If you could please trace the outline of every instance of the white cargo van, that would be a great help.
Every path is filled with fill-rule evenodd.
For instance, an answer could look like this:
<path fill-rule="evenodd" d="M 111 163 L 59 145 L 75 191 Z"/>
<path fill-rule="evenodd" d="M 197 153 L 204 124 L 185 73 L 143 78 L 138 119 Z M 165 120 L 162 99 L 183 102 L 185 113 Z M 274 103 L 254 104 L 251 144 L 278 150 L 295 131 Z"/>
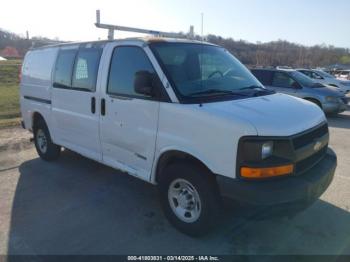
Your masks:
<path fill-rule="evenodd" d="M 161 202 L 166 216 L 172 224 L 182 232 L 194 236 L 205 234 L 217 221 L 223 196 L 271 211 L 306 207 L 315 201 L 327 188 L 331 182 L 336 168 L 336 155 L 328 148 L 329 134 L 325 115 L 316 105 L 301 99 L 267 90 L 247 69 L 224 48 L 212 44 L 188 40 L 156 38 L 133 39 L 65 44 L 34 49 L 28 52 L 23 63 L 20 96 L 23 126 L 34 133 L 35 146 L 41 158 L 50 161 L 57 159 L 63 147 L 156 185 L 159 189 Z"/>

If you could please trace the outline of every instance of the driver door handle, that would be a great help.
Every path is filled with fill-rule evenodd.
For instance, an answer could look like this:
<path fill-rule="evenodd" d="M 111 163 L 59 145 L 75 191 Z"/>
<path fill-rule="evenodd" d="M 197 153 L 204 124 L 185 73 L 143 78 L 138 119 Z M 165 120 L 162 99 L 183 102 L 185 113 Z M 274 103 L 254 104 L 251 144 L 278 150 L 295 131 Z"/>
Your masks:
<path fill-rule="evenodd" d="M 105 116 L 106 112 L 106 109 L 105 100 L 103 97 L 101 100 L 101 115 L 104 116 Z"/>
<path fill-rule="evenodd" d="M 92 97 L 91 100 L 91 110 L 92 114 L 95 114 L 96 110 L 96 101 L 95 97 Z"/>

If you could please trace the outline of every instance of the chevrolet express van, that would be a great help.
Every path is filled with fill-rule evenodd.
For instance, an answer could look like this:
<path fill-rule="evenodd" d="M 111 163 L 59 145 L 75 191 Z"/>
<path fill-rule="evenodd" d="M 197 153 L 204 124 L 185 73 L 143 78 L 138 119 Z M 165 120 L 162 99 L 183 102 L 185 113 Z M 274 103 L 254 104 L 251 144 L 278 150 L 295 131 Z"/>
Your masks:
<path fill-rule="evenodd" d="M 58 158 L 63 147 L 155 185 L 159 188 L 160 198 L 165 215 L 176 228 L 189 235 L 196 236 L 204 234 L 218 222 L 218 215 L 223 207 L 221 200 L 226 197 L 268 210 L 289 209 L 302 206 L 306 207 L 318 199 L 331 183 L 336 167 L 336 156 L 328 146 L 329 132 L 325 115 L 319 107 L 305 100 L 267 90 L 238 60 L 222 47 L 207 43 L 188 40 L 153 38 L 133 39 L 64 44 L 33 49 L 26 54 L 23 65 L 20 92 L 21 111 L 25 128 L 33 132 L 35 145 L 39 155 L 43 160 L 52 161 Z"/>

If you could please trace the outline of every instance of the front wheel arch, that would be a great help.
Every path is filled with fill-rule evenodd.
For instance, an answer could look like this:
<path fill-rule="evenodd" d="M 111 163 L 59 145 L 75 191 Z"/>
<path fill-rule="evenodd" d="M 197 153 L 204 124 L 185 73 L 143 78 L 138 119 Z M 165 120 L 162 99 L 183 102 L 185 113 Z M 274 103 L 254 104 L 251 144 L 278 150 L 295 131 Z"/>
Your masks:
<path fill-rule="evenodd" d="M 190 154 L 182 151 L 176 150 L 171 150 L 161 154 L 161 155 L 158 159 L 156 166 L 155 174 L 154 179 L 153 179 L 155 183 L 158 183 L 161 177 L 163 171 L 165 167 L 173 163 L 174 162 L 178 162 L 183 161 L 200 167 L 205 169 L 210 172 L 214 177 L 214 174 L 210 169 L 204 162 Z"/>
<path fill-rule="evenodd" d="M 323 108 L 321 103 L 318 99 L 312 98 L 304 98 L 305 100 L 309 100 L 308 101 L 313 103 L 320 107 L 322 110 Z"/>

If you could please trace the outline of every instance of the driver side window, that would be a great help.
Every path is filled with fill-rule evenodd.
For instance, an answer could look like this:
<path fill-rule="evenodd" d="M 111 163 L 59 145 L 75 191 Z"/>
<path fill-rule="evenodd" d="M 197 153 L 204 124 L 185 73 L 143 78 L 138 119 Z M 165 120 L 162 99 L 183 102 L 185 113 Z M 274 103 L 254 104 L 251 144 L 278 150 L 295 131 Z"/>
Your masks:
<path fill-rule="evenodd" d="M 287 74 L 283 72 L 275 72 L 272 83 L 272 86 L 286 88 L 295 88 L 298 84 L 296 81 Z"/>
<path fill-rule="evenodd" d="M 312 78 L 315 79 L 323 79 L 323 77 L 318 74 L 314 72 L 312 72 Z"/>

